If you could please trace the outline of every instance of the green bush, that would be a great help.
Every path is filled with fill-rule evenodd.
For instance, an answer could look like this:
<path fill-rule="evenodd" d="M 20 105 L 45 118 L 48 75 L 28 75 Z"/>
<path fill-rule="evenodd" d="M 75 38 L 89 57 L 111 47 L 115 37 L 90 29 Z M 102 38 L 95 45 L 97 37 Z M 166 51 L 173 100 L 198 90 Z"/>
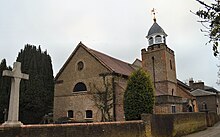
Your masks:
<path fill-rule="evenodd" d="M 138 69 L 138 70 L 132 73 L 127 83 L 127 87 L 124 96 L 124 105 L 125 119 L 128 120 L 137 120 L 141 119 L 141 114 L 146 113 L 153 113 L 154 99 L 154 89 L 151 79 L 150 81 L 150 76 L 143 70 L 142 69 Z"/>

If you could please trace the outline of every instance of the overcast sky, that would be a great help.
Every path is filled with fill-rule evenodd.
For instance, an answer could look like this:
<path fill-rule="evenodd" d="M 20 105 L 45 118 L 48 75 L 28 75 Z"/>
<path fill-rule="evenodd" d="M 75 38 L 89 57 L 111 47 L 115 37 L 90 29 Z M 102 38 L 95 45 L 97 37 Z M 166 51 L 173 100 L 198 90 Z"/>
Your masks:
<path fill-rule="evenodd" d="M 0 0 L 0 60 L 5 58 L 8 64 L 12 66 L 20 49 L 23 49 L 25 44 L 40 45 L 43 50 L 47 50 L 52 58 L 53 67 L 55 76 L 66 60 L 81 40 L 87 47 L 97 50 L 124 61 L 131 63 L 137 58 L 141 59 L 141 48 L 147 48 L 148 43 L 145 37 L 149 29 L 153 23 L 151 11 L 154 7 L 157 12 L 156 16 L 157 22 L 164 30 L 168 34 L 167 41 L 167 45 L 175 51 L 176 64 L 177 70 L 177 77 L 184 82 L 191 77 L 196 81 L 200 80 L 204 81 L 207 85 L 215 87 L 219 90 L 219 85 L 216 85 L 219 60 L 213 56 L 212 47 L 204 44 L 208 42 L 208 38 L 200 30 L 203 26 L 197 22 L 198 18 L 189 11 L 196 11 L 202 7 L 194 0 Z"/>

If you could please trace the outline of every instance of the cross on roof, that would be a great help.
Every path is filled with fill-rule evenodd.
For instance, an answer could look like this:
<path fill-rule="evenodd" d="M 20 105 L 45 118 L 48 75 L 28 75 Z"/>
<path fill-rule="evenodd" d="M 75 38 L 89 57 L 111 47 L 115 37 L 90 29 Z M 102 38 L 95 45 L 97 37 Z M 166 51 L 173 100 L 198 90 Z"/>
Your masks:
<path fill-rule="evenodd" d="M 156 9 L 154 7 L 151 11 L 153 15 L 153 19 L 155 23 L 156 21 Z"/>

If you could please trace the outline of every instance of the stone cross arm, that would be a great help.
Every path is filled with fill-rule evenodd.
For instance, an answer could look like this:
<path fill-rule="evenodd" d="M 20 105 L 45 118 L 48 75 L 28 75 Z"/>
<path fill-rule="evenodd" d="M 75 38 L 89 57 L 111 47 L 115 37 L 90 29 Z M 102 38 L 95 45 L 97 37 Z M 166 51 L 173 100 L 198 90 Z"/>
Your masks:
<path fill-rule="evenodd" d="M 29 75 L 27 74 L 21 74 L 17 76 L 15 76 L 13 72 L 8 70 L 4 70 L 2 76 L 5 76 L 17 78 L 24 79 L 28 80 L 29 79 Z"/>
<path fill-rule="evenodd" d="M 19 62 L 15 62 L 13 66 L 13 70 L 12 71 L 6 70 L 3 71 L 2 75 L 5 76 L 17 78 L 21 79 L 25 79 L 28 80 L 29 79 L 29 75 L 27 74 L 21 73 L 21 63 Z"/>

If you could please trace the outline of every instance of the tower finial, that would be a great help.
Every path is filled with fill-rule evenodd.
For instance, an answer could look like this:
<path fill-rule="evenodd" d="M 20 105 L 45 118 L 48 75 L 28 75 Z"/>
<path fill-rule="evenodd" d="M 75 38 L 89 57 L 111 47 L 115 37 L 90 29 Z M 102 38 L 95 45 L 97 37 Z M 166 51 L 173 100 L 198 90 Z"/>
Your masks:
<path fill-rule="evenodd" d="M 156 21 L 156 9 L 154 7 L 151 11 L 153 15 L 153 19 L 155 23 Z"/>

